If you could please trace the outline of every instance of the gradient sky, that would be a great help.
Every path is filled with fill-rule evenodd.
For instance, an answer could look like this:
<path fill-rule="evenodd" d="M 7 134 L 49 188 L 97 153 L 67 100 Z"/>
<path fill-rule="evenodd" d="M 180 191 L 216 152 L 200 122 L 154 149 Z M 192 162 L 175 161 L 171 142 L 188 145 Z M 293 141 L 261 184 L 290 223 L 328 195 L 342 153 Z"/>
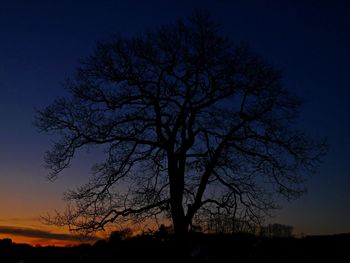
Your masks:
<path fill-rule="evenodd" d="M 0 238 L 8 236 L 18 242 L 61 244 L 72 241 L 71 237 L 56 234 L 63 231 L 40 225 L 39 216 L 63 207 L 62 194 L 66 189 L 86 182 L 90 165 L 97 161 L 92 154 L 82 152 L 70 169 L 65 171 L 55 182 L 49 182 L 45 176 L 47 172 L 43 166 L 43 155 L 50 145 L 51 137 L 38 133 L 33 125 L 35 108 L 42 108 L 66 92 L 62 85 L 67 78 L 73 76 L 79 60 L 92 53 L 96 41 L 107 39 L 114 34 L 129 36 L 188 15 L 196 8 L 206 9 L 221 26 L 222 32 L 238 43 L 246 43 L 284 73 L 283 83 L 290 91 L 299 95 L 305 102 L 301 112 L 300 125 L 307 133 L 317 137 L 327 137 L 330 145 L 330 151 L 318 175 L 313 176 L 307 183 L 308 193 L 298 200 L 291 203 L 281 201 L 282 207 L 270 221 L 294 226 L 298 233 L 323 234 L 350 232 L 350 88 L 349 84 L 350 70 L 350 5 L 348 1 L 277 1 L 237 1 L 231 0 L 193 1 L 189 0 L 167 1 L 138 1 L 134 0 L 112 1 L 34 1 L 1 1 L 0 6 L 0 200 Z"/>

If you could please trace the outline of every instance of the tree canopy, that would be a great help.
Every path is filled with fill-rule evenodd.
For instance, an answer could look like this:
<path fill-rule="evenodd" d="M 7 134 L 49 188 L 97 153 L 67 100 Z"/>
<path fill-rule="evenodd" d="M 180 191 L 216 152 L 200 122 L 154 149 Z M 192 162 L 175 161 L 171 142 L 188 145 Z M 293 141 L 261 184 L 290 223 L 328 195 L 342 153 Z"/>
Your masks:
<path fill-rule="evenodd" d="M 300 100 L 281 85 L 281 74 L 259 56 L 247 48 L 235 44 L 227 37 L 221 35 L 216 25 L 206 15 L 194 14 L 188 19 L 164 26 L 135 37 L 118 37 L 97 44 L 95 51 L 91 56 L 82 61 L 75 78 L 68 83 L 70 97 L 60 98 L 44 109 L 38 111 L 36 125 L 41 131 L 57 133 L 58 139 L 45 157 L 46 164 L 50 171 L 50 177 L 54 178 L 64 169 L 68 167 L 79 148 L 100 145 L 105 149 L 106 162 L 95 164 L 92 169 L 93 174 L 88 183 L 67 193 L 70 204 L 66 211 L 57 214 L 53 221 L 57 224 L 66 224 L 77 230 L 94 231 L 102 228 L 107 224 L 127 219 L 142 220 L 156 216 L 172 219 L 175 234 L 187 233 L 194 219 L 220 211 L 228 215 L 257 221 L 260 215 L 275 207 L 275 195 L 282 195 L 291 199 L 303 193 L 303 183 L 308 173 L 316 171 L 321 157 L 325 152 L 324 144 L 310 138 L 292 125 L 298 114 Z"/>

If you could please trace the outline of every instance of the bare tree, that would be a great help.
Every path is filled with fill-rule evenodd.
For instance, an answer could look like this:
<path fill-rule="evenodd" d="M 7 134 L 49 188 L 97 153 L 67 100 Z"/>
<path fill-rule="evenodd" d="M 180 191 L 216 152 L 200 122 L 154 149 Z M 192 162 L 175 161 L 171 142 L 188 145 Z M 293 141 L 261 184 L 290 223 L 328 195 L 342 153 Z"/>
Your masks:
<path fill-rule="evenodd" d="M 281 224 L 273 223 L 275 224 L 270 224 L 266 226 L 262 226 L 260 229 L 260 235 L 263 236 L 273 238 L 288 238 L 293 236 L 293 227 L 291 226 Z"/>
<path fill-rule="evenodd" d="M 240 218 L 259 219 L 259 215 L 275 207 L 274 197 L 276 193 L 292 199 L 303 192 L 303 182 L 306 174 L 316 170 L 325 146 L 307 137 L 293 126 L 300 103 L 298 99 L 281 86 L 280 73 L 247 48 L 235 45 L 227 38 L 220 35 L 217 27 L 206 15 L 194 14 L 189 18 L 133 38 L 117 38 L 98 44 L 94 54 L 83 61 L 75 78 L 67 84 L 71 94 L 70 98 L 60 98 L 37 114 L 36 125 L 41 131 L 58 133 L 58 140 L 44 158 L 50 171 L 50 178 L 54 178 L 64 169 L 68 167 L 79 148 L 100 145 L 105 149 L 106 161 L 93 166 L 93 176 L 87 184 L 66 194 L 69 204 L 67 210 L 50 219 L 57 224 L 69 225 L 76 230 L 94 231 L 103 228 L 106 224 L 128 219 L 142 220 L 155 216 L 168 216 L 172 221 L 175 233 L 180 236 L 188 231 L 194 217 L 202 212 L 214 212 L 219 209 L 233 215 L 240 214 Z"/>

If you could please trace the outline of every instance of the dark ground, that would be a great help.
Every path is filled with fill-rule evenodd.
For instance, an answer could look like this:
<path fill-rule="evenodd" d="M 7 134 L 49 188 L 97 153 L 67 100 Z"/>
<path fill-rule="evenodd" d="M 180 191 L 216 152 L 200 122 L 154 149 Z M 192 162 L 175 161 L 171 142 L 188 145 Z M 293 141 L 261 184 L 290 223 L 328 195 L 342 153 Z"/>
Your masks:
<path fill-rule="evenodd" d="M 302 238 L 263 238 L 246 234 L 226 235 L 214 235 L 194 234 L 182 243 L 184 253 L 180 252 L 173 237 L 140 236 L 125 240 L 99 241 L 93 245 L 82 245 L 68 248 L 58 247 L 36 247 L 20 244 L 14 244 L 9 240 L 0 240 L 0 263 L 15 262 L 33 263 L 50 262 L 96 262 L 100 263 L 107 262 L 316 262 L 320 261 L 339 262 L 345 262 L 349 259 L 350 241 L 350 234 L 327 236 L 313 236 Z"/>

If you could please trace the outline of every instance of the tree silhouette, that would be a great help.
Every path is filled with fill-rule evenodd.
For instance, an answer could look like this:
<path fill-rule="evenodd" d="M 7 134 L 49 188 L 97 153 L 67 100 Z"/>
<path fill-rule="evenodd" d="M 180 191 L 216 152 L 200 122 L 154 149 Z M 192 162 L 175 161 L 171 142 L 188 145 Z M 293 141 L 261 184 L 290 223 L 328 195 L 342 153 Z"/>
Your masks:
<path fill-rule="evenodd" d="M 275 193 L 292 199 L 302 193 L 305 175 L 316 170 L 321 156 L 325 151 L 324 145 L 309 138 L 295 128 L 293 122 L 297 116 L 300 101 L 281 86 L 280 73 L 247 48 L 235 45 L 227 38 L 220 35 L 217 27 L 208 16 L 196 13 L 186 20 L 181 20 L 174 24 L 162 27 L 133 38 L 120 37 L 98 44 L 94 54 L 82 61 L 75 78 L 67 84 L 71 95 L 67 98 L 60 98 L 37 114 L 36 125 L 41 131 L 57 133 L 58 139 L 45 157 L 46 165 L 51 171 L 49 177 L 54 178 L 64 169 L 68 167 L 79 148 L 100 145 L 105 149 L 106 161 L 92 166 L 93 175 L 87 184 L 66 194 L 70 204 L 65 212 L 56 215 L 48 221 L 61 225 L 69 225 L 75 230 L 93 231 L 103 228 L 106 224 L 126 219 L 143 220 L 155 216 L 165 216 L 172 219 L 175 234 L 181 236 L 187 232 L 195 216 L 205 212 L 214 213 L 219 209 L 228 214 L 240 214 L 240 218 L 258 220 L 260 215 L 275 207 Z"/>
<path fill-rule="evenodd" d="M 275 224 L 270 224 L 266 226 L 261 227 L 260 231 L 260 235 L 268 237 L 280 238 L 283 237 L 285 238 L 292 237 L 293 229 L 293 227 L 291 226 L 281 224 L 273 223 Z"/>

